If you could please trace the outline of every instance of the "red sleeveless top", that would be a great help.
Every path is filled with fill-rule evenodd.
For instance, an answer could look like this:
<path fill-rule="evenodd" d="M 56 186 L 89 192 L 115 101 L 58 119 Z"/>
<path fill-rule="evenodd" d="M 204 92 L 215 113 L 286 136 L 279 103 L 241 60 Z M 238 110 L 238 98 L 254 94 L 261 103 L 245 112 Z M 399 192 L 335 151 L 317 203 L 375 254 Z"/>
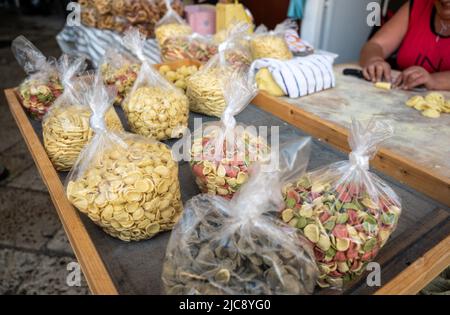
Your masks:
<path fill-rule="evenodd" d="M 440 36 L 438 41 L 437 39 L 438 34 L 435 29 L 435 23 L 436 9 L 434 4 L 434 0 L 410 0 L 410 13 L 408 30 L 399 49 L 397 57 L 397 63 L 400 69 L 403 70 L 414 65 L 423 67 L 430 73 L 446 71 L 450 71 L 450 36 Z"/>

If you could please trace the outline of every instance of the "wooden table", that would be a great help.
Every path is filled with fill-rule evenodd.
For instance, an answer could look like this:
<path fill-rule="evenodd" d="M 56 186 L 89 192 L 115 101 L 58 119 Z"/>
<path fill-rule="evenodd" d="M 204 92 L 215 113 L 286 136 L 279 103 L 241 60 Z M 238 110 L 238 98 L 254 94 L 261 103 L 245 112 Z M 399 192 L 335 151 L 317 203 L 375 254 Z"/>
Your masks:
<path fill-rule="evenodd" d="M 42 144 L 42 132 L 40 123 L 29 119 L 16 98 L 12 89 L 5 91 L 10 108 L 50 194 L 70 242 L 85 275 L 92 293 L 97 294 L 159 294 L 161 287 L 160 277 L 166 244 L 170 236 L 169 232 L 161 234 L 150 240 L 131 243 L 126 243 L 108 236 L 85 216 L 78 213 L 66 199 L 62 183 L 67 174 L 56 172 L 46 154 Z M 450 209 L 444 205 L 379 173 L 399 195 L 403 201 L 403 212 L 397 229 L 375 260 L 381 265 L 382 288 L 373 288 L 366 286 L 364 275 L 350 285 L 345 292 L 318 290 L 317 294 L 366 294 L 370 293 L 387 294 L 415 294 L 450 264 Z M 257 126 L 279 126 L 282 141 L 307 135 L 305 133 L 260 109 L 251 105 L 238 116 L 238 121 Z M 338 151 L 327 144 L 314 140 L 309 168 L 311 169 L 337 161 L 347 159 L 347 155 Z M 180 178 L 183 202 L 198 193 L 187 163 L 180 163 Z M 201 115 L 190 114 L 190 127 L 192 128 L 194 118 Z M 123 118 L 122 112 L 118 110 L 119 115 Z M 212 119 L 203 117 L 204 121 Z"/>
<path fill-rule="evenodd" d="M 416 110 L 408 107 L 404 104 L 411 96 L 423 93 L 395 90 L 388 91 L 375 88 L 371 82 L 342 74 L 342 70 L 346 68 L 360 68 L 353 64 L 335 66 L 336 84 L 335 88 L 297 99 L 292 99 L 285 97 L 279 98 L 273 97 L 265 93 L 261 93 L 254 99 L 254 104 L 312 135 L 325 141 L 345 152 L 349 151 L 347 139 L 349 126 L 352 117 L 359 119 L 368 119 L 373 117 L 390 121 L 395 128 L 395 135 L 384 143 L 372 162 L 373 166 L 379 170 L 449 206 L 450 206 L 450 114 L 443 114 L 439 119 L 432 119 L 424 117 Z M 447 99 L 450 99 L 450 92 L 443 92 Z"/>

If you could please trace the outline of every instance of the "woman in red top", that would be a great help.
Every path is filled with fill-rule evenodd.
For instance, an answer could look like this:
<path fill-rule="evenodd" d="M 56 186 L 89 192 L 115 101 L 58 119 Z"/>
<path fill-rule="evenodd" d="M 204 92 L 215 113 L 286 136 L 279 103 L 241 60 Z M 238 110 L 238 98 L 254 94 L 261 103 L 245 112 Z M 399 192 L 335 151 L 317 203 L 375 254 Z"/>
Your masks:
<path fill-rule="evenodd" d="M 411 89 L 418 86 L 423 85 L 430 90 L 450 90 L 450 0 L 411 0 L 401 7 L 393 18 L 387 22 L 363 48 L 361 54 L 360 63 L 363 68 L 363 73 L 366 79 L 374 81 L 380 81 L 384 79 L 391 82 L 391 66 L 384 60 L 398 49 L 397 64 L 402 72 L 395 81 L 394 85 L 404 89 Z"/>

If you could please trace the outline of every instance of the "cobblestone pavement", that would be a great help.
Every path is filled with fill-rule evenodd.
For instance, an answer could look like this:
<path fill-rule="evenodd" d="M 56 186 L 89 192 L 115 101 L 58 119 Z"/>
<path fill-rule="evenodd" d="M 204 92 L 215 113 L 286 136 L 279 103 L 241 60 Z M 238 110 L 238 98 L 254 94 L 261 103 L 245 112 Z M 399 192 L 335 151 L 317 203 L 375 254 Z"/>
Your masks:
<path fill-rule="evenodd" d="M 33 161 L 7 106 L 3 92 L 3 88 L 15 86 L 24 78 L 24 74 L 12 55 L 10 48 L 10 41 L 22 33 L 47 55 L 60 56 L 60 51 L 54 37 L 62 27 L 63 23 L 62 19 L 47 17 L 21 17 L 0 12 L 0 87 L 2 91 L 0 98 L 0 163 L 7 167 L 11 173 L 8 179 L 0 183 L 0 294 L 90 294 L 83 278 L 80 287 L 71 287 L 66 284 L 67 266 L 70 262 L 76 262 L 75 258 L 45 186 L 41 180 Z"/>

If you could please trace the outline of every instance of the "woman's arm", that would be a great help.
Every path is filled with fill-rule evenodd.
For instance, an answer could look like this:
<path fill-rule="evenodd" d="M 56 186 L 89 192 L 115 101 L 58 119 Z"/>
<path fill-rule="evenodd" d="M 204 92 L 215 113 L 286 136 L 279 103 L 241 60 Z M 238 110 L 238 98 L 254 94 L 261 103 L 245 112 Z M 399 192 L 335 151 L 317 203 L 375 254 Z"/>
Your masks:
<path fill-rule="evenodd" d="M 386 80 L 391 81 L 391 66 L 384 60 L 397 50 L 408 30 L 409 16 L 410 7 L 408 2 L 399 9 L 399 10 L 373 37 L 370 41 L 365 44 L 361 51 L 360 64 L 363 68 L 363 73 L 366 79 L 374 81 L 381 81 L 384 75 Z"/>

